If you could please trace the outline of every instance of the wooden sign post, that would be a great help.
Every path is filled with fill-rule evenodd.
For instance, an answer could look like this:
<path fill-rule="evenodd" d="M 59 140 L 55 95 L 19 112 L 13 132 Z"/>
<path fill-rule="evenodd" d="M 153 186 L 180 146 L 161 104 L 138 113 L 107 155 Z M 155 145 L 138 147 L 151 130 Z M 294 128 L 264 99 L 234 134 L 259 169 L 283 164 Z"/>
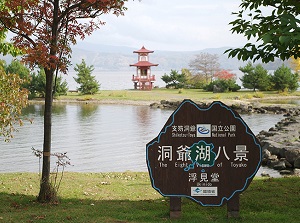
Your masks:
<path fill-rule="evenodd" d="M 181 207 L 180 197 L 186 197 L 204 206 L 220 206 L 227 203 L 228 217 L 239 217 L 239 194 L 247 188 L 261 165 L 261 147 L 255 136 L 240 116 L 233 110 L 221 102 L 214 102 L 209 106 L 205 108 L 201 108 L 197 104 L 190 100 L 184 100 L 168 119 L 158 136 L 146 145 L 146 161 L 152 185 L 152 187 L 164 196 L 170 197 L 170 217 L 175 218 L 180 217 Z"/>

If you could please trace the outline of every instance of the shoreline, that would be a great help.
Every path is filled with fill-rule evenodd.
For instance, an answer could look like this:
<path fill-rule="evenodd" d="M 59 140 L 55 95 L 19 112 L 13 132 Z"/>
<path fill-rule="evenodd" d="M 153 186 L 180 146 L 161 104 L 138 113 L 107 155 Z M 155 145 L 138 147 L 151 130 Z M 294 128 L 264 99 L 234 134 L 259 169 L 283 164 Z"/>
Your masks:
<path fill-rule="evenodd" d="M 54 99 L 53 102 L 53 104 L 91 104 L 106 104 L 133 105 L 148 106 L 152 103 L 154 103 L 157 101 L 138 100 L 133 100 L 113 99 L 100 99 L 102 100 L 96 99 L 89 99 L 85 100 L 79 99 Z M 29 99 L 29 104 L 44 104 L 44 100 L 42 99 L 31 99 L 30 101 Z"/>
<path fill-rule="evenodd" d="M 196 103 L 211 103 L 214 101 L 220 101 L 229 106 L 241 104 L 242 105 L 251 105 L 259 107 L 260 106 L 266 106 L 270 107 L 275 106 L 280 106 L 286 108 L 291 108 L 295 107 L 300 106 L 299 104 L 295 104 L 283 103 L 281 102 L 284 100 L 300 100 L 300 96 L 272 96 L 270 97 L 259 98 L 245 99 L 213 99 L 209 98 L 197 99 L 193 99 L 188 97 L 184 99 L 190 99 Z M 75 103 L 86 104 L 90 103 L 99 104 L 110 104 L 133 105 L 147 105 L 149 106 L 154 103 L 160 103 L 168 100 L 142 100 L 120 99 L 113 98 L 103 99 L 97 99 L 93 98 L 89 99 L 82 99 L 80 97 L 72 99 L 54 99 L 52 103 Z M 40 103 L 44 103 L 44 98 L 36 98 L 29 100 L 29 104 Z M 277 101 L 282 103 L 264 103 L 260 101 Z M 177 100 L 171 99 L 170 102 L 175 103 L 183 100 Z"/>

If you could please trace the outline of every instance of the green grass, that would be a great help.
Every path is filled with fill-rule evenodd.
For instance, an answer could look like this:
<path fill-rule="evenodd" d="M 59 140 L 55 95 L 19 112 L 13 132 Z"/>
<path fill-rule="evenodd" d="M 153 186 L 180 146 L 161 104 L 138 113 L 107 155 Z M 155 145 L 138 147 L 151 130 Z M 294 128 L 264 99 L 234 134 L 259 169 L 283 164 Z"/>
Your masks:
<path fill-rule="evenodd" d="M 189 99 L 197 101 L 202 100 L 225 100 L 227 99 L 232 100 L 241 99 L 239 100 L 258 98 L 265 98 L 283 96 L 300 96 L 300 92 L 296 92 L 286 95 L 282 95 L 277 92 L 261 92 L 245 91 L 222 93 L 218 93 L 206 92 L 202 90 L 198 89 L 154 89 L 151 91 L 127 90 L 103 90 L 94 95 L 81 95 L 77 93 L 70 93 L 66 96 L 61 96 L 57 99 L 68 100 L 89 100 L 93 99 L 98 100 L 121 100 L 144 101 L 149 101 L 172 100 L 177 100 Z"/>
<path fill-rule="evenodd" d="M 266 178 L 255 178 L 250 185 L 248 189 L 241 194 L 240 207 L 240 219 L 227 219 L 226 205 L 219 207 L 203 207 L 187 199 L 182 199 L 182 217 L 177 220 L 169 220 L 169 205 L 168 198 L 164 198 L 152 188 L 149 179 L 148 173 L 144 173 L 124 172 L 125 173 L 66 173 L 61 186 L 59 204 L 41 204 L 36 202 L 36 196 L 39 190 L 39 178 L 38 174 L 26 173 L 14 173 L 0 174 L 0 221 L 5 223 L 14 222 L 18 223 L 37 222 L 49 223 L 64 222 L 86 223 L 99 222 L 117 223 L 126 222 L 227 222 L 286 222 L 293 223 L 300 222 L 300 216 L 299 212 L 300 204 L 300 178 L 293 177 L 272 179 Z"/>

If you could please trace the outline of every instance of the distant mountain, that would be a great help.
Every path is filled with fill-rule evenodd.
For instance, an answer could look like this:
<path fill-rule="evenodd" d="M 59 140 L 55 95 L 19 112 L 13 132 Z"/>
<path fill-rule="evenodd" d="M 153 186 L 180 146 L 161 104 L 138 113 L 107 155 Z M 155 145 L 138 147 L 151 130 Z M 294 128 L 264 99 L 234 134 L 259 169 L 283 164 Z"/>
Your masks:
<path fill-rule="evenodd" d="M 96 70 L 127 70 L 134 69 L 128 65 L 137 63 L 137 54 L 133 53 L 134 50 L 138 50 L 141 46 L 136 48 L 134 48 L 123 46 L 111 46 L 98 44 L 84 43 L 83 42 L 75 46 L 74 45 L 72 56 L 72 64 L 74 65 L 81 62 L 84 58 L 86 62 L 94 66 Z M 223 53 L 227 48 L 223 48 L 207 49 L 196 51 L 165 51 L 157 50 L 152 54 L 150 54 L 149 60 L 153 63 L 157 63 L 160 65 L 157 67 L 153 67 L 153 70 L 159 70 L 168 71 L 172 69 L 179 70 L 183 68 L 188 68 L 190 62 L 195 56 L 201 52 L 206 52 L 216 54 L 220 55 L 219 56 L 221 67 L 225 69 L 239 69 L 237 68 L 245 63 L 241 62 L 235 59 L 228 59 L 226 55 L 223 55 Z"/>
<path fill-rule="evenodd" d="M 81 59 L 85 59 L 90 64 L 94 65 L 95 69 L 102 70 L 127 70 L 134 69 L 128 65 L 137 62 L 137 55 L 133 53 L 134 50 L 138 50 L 141 46 L 135 48 L 123 46 L 111 46 L 99 44 L 85 43 L 82 42 L 73 48 L 72 61 L 73 65 L 81 62 Z M 211 48 L 195 51 L 168 51 L 156 50 L 149 58 L 150 62 L 159 64 L 158 68 L 153 66 L 153 70 L 157 70 L 168 71 L 172 69 L 179 70 L 183 68 L 189 68 L 190 61 L 198 54 L 202 52 L 205 52 L 218 55 L 220 64 L 222 69 L 236 70 L 240 67 L 245 65 L 248 62 L 240 61 L 236 58 L 228 58 L 228 56 L 224 54 L 225 50 L 231 47 L 222 47 L 220 48 Z M 272 63 L 264 64 L 264 67 L 269 70 L 274 70 L 284 62 L 278 60 Z"/>
<path fill-rule="evenodd" d="M 128 66 L 137 62 L 137 54 L 132 52 L 141 48 L 143 46 L 138 46 L 135 48 L 124 46 L 113 46 L 94 43 L 80 42 L 72 48 L 72 56 L 71 60 L 73 68 L 77 64 L 81 63 L 84 58 L 88 65 L 93 65 L 96 70 L 123 71 L 128 70 L 132 70 L 135 68 Z M 159 66 L 153 67 L 153 71 L 157 70 L 169 72 L 171 69 L 180 70 L 183 68 L 189 68 L 190 61 L 198 54 L 202 52 L 205 52 L 218 55 L 220 64 L 222 69 L 237 70 L 240 66 L 244 66 L 247 62 L 237 60 L 236 58 L 229 58 L 223 52 L 230 47 L 224 47 L 220 48 L 211 48 L 195 51 L 166 51 L 151 49 L 156 51 L 149 57 L 150 62 L 159 64 Z M 279 60 L 272 63 L 267 64 L 263 66 L 269 70 L 274 70 L 283 63 Z M 0 59 L 5 59 L 9 63 L 12 58 L 8 56 L 4 57 L 0 57 Z"/>

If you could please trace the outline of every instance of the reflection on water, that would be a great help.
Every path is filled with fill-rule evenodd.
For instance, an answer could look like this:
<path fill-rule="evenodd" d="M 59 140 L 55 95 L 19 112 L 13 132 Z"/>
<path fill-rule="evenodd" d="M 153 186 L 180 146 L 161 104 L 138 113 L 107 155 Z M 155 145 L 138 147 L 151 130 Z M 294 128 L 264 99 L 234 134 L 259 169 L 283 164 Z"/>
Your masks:
<path fill-rule="evenodd" d="M 139 171 L 147 171 L 145 156 L 145 148 L 147 143 L 157 136 L 172 112 L 168 110 L 152 109 L 147 106 L 111 105 L 101 105 L 89 103 L 91 104 L 55 104 L 53 108 L 52 152 L 66 152 L 71 159 L 71 162 L 74 166 L 66 168 L 68 171 L 91 172 L 126 171 L 124 170 Z M 0 142 L 2 155 L 0 157 L 0 172 L 19 172 L 23 171 L 38 172 L 38 159 L 31 152 L 31 148 L 42 149 L 43 137 L 43 105 L 31 105 L 23 111 L 25 116 L 34 120 L 33 124 L 26 123 L 15 135 L 15 138 L 9 143 Z M 281 119 L 282 115 L 242 115 L 243 119 L 255 134 L 262 130 L 267 130 Z"/>
<path fill-rule="evenodd" d="M 86 117 L 87 119 L 91 116 L 96 113 L 99 107 L 97 104 L 92 103 L 88 103 L 86 104 L 85 104 L 81 106 L 80 107 L 80 113 L 79 115 L 82 120 L 84 120 Z"/>

